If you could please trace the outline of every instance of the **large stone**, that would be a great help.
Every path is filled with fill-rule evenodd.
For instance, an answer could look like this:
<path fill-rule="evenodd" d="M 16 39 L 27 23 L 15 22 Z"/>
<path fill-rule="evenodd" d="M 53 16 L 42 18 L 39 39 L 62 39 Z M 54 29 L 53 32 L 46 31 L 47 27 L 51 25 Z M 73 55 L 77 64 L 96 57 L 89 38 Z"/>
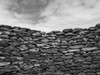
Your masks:
<path fill-rule="evenodd" d="M 6 66 L 10 64 L 10 62 L 0 62 L 0 66 Z"/>
<path fill-rule="evenodd" d="M 75 52 L 80 51 L 80 49 L 68 49 L 68 52 Z"/>

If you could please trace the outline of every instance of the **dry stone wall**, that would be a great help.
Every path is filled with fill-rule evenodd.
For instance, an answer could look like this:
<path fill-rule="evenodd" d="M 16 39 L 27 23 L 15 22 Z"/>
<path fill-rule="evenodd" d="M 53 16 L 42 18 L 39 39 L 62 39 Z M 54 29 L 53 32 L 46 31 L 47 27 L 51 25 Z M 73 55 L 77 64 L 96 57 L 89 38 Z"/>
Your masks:
<path fill-rule="evenodd" d="M 92 27 L 85 29 L 80 28 L 70 29 L 65 29 L 62 31 L 52 31 L 48 33 L 43 32 L 35 30 L 31 30 L 26 28 L 14 27 L 9 26 L 5 25 L 1 25 L 0 28 L 0 75 L 100 75 L 100 24 L 98 24 L 93 27 Z"/>

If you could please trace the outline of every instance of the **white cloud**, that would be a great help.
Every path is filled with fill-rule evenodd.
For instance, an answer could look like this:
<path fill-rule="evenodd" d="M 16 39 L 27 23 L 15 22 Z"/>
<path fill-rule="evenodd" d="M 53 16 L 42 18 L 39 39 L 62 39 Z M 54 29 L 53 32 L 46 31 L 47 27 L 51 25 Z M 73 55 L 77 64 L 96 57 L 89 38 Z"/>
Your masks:
<path fill-rule="evenodd" d="M 25 27 L 33 29 L 40 30 L 48 32 L 54 30 L 61 30 L 67 28 L 72 28 L 81 27 L 85 28 L 88 27 L 93 26 L 97 23 L 100 23 L 100 4 L 99 0 L 95 0 L 95 1 L 99 1 L 94 5 L 94 3 L 92 1 L 93 8 L 89 8 L 89 6 L 87 7 L 88 6 L 83 6 L 81 1 L 85 1 L 83 0 L 75 0 L 75 2 L 72 1 L 74 0 L 53 0 L 55 1 L 50 3 L 52 4 L 49 4 L 49 5 L 45 10 L 42 14 L 41 12 L 41 16 L 45 16 L 45 19 L 44 19 L 39 22 L 40 23 L 35 25 L 27 21 L 26 22 L 24 21 L 20 21 L 20 20 L 13 17 L 11 13 L 12 12 L 7 11 L 3 8 L 5 8 L 5 5 L 7 5 L 7 0 L 1 0 L 0 5 L 1 3 L 0 7 L 1 5 L 0 10 L 0 23 L 2 24 L 6 24 L 10 25 L 15 26 Z M 79 1 L 77 4 L 76 1 Z"/>

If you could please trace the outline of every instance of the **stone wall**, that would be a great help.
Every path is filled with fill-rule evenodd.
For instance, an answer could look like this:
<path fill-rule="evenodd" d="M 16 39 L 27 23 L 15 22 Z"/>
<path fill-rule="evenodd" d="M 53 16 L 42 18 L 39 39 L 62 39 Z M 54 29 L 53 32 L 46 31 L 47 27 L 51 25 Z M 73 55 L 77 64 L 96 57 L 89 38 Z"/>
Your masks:
<path fill-rule="evenodd" d="M 98 24 L 94 26 L 96 27 L 91 27 L 87 29 L 78 28 L 72 29 L 65 29 L 62 31 L 54 31 L 47 33 L 35 30 L 27 29 L 28 28 L 13 27 L 5 25 L 1 25 L 0 28 L 0 75 L 100 75 L 100 24 Z"/>

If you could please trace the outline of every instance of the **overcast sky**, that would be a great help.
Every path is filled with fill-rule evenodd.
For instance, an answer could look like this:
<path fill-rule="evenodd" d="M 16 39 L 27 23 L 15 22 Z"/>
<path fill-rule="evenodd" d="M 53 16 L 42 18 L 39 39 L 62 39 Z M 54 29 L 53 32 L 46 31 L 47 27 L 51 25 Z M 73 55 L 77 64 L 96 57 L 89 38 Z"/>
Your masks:
<path fill-rule="evenodd" d="M 31 8 L 36 10 L 32 10 L 31 9 L 31 14 L 26 8 L 25 11 L 26 12 L 26 9 L 29 14 L 27 14 L 27 15 L 20 12 L 21 14 L 16 13 L 11 11 L 8 11 L 7 8 L 9 5 L 14 5 L 14 3 L 16 4 L 16 2 L 12 3 L 14 2 L 13 1 L 15 0 L 0 0 L 0 24 L 4 24 L 8 25 L 15 26 L 25 27 L 37 30 L 39 30 L 47 32 L 54 30 L 62 30 L 66 28 L 77 28 L 82 27 L 80 28 L 85 28 L 93 26 L 98 23 L 100 23 L 100 0 L 51 0 L 51 2 L 49 2 L 47 6 L 42 10 L 41 11 L 37 10 L 38 8 L 42 7 L 39 2 L 39 5 L 34 2 L 33 3 L 33 8 Z M 35 11 L 38 11 L 42 13 L 36 14 L 33 14 L 33 12 L 35 13 Z M 35 0 L 26 0 L 29 1 L 37 1 Z M 18 9 L 21 7 L 20 5 Z M 19 5 L 14 6 L 16 7 Z M 37 9 L 34 8 L 37 7 Z M 46 0 L 42 0 L 44 1 Z M 22 8 L 24 8 L 23 6 Z M 27 2 L 26 3 L 27 5 Z"/>

